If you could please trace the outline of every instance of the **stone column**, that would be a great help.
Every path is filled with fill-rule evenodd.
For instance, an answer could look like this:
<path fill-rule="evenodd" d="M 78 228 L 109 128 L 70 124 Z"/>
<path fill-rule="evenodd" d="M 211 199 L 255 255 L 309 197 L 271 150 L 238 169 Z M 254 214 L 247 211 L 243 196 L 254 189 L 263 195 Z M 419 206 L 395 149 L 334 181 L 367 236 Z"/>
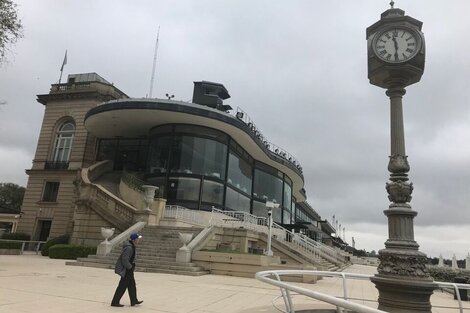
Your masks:
<path fill-rule="evenodd" d="M 379 250 L 379 259 L 378 274 L 371 278 L 379 292 L 379 309 L 389 312 L 431 312 L 430 297 L 435 287 L 425 265 L 426 261 L 426 255 L 418 250 L 419 246 L 414 239 L 413 219 L 418 213 L 413 211 L 409 203 L 412 198 L 413 184 L 408 181 L 408 173 L 410 169 L 405 150 L 404 127 L 403 121 L 402 98 L 405 93 L 405 88 L 398 87 L 388 89 L 386 93 L 390 98 L 391 108 L 391 153 L 388 166 L 390 174 L 390 181 L 386 183 L 386 188 L 390 202 L 389 208 L 383 212 L 388 217 L 388 227 L 389 237 L 385 244 L 385 249 Z"/>

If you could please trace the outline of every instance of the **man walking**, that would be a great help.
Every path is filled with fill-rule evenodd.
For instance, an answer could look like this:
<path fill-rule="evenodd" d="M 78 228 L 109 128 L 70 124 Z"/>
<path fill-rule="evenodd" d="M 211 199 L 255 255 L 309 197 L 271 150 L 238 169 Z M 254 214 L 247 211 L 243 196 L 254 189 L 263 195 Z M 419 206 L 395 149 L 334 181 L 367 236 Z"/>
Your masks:
<path fill-rule="evenodd" d="M 129 241 L 124 243 L 123 248 L 121 254 L 118 259 L 115 266 L 115 273 L 121 276 L 120 280 L 111 303 L 111 306 L 116 307 L 123 307 L 124 305 L 120 304 L 120 301 L 127 288 L 130 299 L 131 306 L 134 306 L 143 302 L 138 300 L 137 297 L 136 287 L 134 275 L 135 265 L 136 247 L 139 243 L 142 236 L 136 233 L 131 233 Z"/>

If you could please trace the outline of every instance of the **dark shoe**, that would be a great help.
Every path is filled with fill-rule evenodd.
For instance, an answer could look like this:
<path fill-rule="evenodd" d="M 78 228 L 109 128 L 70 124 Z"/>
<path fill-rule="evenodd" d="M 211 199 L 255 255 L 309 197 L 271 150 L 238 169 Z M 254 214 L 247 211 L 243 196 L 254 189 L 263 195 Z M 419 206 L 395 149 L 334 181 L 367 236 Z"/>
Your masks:
<path fill-rule="evenodd" d="M 116 304 L 112 303 L 111 306 L 116 307 L 122 307 L 125 305 L 118 303 Z"/>
<path fill-rule="evenodd" d="M 131 306 L 139 305 L 139 304 L 143 303 L 143 300 L 139 301 L 134 302 L 136 303 L 131 303 Z"/>

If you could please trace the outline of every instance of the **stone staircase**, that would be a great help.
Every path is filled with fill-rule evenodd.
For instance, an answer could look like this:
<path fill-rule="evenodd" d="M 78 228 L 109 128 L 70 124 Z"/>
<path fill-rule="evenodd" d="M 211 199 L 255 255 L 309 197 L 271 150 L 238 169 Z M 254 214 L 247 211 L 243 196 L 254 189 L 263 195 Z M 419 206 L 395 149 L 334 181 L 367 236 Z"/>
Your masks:
<path fill-rule="evenodd" d="M 140 232 L 143 237 L 137 248 L 136 267 L 136 271 L 186 275 L 197 276 L 208 274 L 209 272 L 198 266 L 194 263 L 180 263 L 176 262 L 176 252 L 182 245 L 179 236 L 179 232 L 189 233 L 193 233 L 193 238 L 202 230 L 201 228 L 185 227 L 151 226 L 147 226 Z M 103 257 L 91 255 L 86 258 L 80 258 L 75 262 L 67 262 L 68 265 L 85 266 L 114 269 L 115 263 L 121 252 L 122 245 L 114 247 L 108 256 Z"/>

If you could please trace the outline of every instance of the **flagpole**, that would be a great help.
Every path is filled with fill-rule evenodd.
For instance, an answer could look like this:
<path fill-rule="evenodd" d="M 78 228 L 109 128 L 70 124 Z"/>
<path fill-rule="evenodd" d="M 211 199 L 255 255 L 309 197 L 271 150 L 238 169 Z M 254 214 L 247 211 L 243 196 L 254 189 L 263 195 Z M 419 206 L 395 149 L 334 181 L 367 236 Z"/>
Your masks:
<path fill-rule="evenodd" d="M 149 98 L 152 98 L 153 84 L 154 84 L 155 72 L 158 49 L 159 39 L 160 26 L 159 25 L 158 29 L 156 42 L 154 55 L 152 72 L 151 77 L 149 94 Z"/>
<path fill-rule="evenodd" d="M 67 63 L 67 50 L 66 50 L 64 58 L 60 71 L 59 84 L 61 84 L 61 80 L 63 72 L 63 69 L 64 67 Z"/>
<path fill-rule="evenodd" d="M 63 67 L 60 71 L 59 84 L 61 84 L 61 80 L 63 72 Z"/>

